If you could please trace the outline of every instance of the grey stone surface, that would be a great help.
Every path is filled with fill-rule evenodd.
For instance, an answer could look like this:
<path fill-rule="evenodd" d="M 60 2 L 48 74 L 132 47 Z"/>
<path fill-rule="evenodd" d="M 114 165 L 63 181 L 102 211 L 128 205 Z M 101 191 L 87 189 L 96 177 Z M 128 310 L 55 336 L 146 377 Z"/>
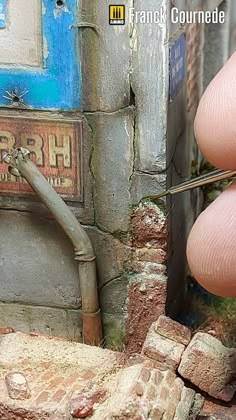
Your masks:
<path fill-rule="evenodd" d="M 227 21 L 228 22 L 224 24 L 218 23 L 214 23 L 205 25 L 205 31 L 204 38 L 205 36 L 204 49 L 204 57 L 203 80 L 203 84 L 204 90 L 223 66 L 227 60 L 229 55 L 229 27 L 230 21 L 229 10 L 230 8 L 229 3 L 224 1 L 219 8 L 219 12 L 224 11 Z M 208 1 L 208 6 L 206 10 L 213 9 L 218 6 L 219 1 Z"/>
<path fill-rule="evenodd" d="M 123 316 L 104 313 L 102 313 L 104 340 L 105 343 L 108 348 L 115 350 L 124 350 L 124 346 L 126 331 L 125 320 Z"/>
<path fill-rule="evenodd" d="M 77 264 L 74 260 L 74 253 L 72 245 L 56 222 L 39 217 L 32 214 L 13 211 L 2 211 L 0 213 L 0 233 L 2 240 L 0 244 L 0 261 L 1 275 L 0 279 L 1 301 L 14 302 L 21 302 L 26 304 L 50 306 L 55 307 L 67 307 L 76 308 L 80 307 L 79 279 L 78 274 Z"/>
<path fill-rule="evenodd" d="M 95 191 L 94 204 L 95 202 L 95 216 L 96 224 L 104 230 L 109 232 L 120 231 L 127 231 L 129 223 L 129 206 L 130 202 L 129 181 L 133 167 L 133 124 L 134 118 L 133 109 L 131 108 L 117 112 L 108 114 L 104 113 L 86 114 L 93 133 L 93 152 L 91 165 L 94 177 Z"/>
<path fill-rule="evenodd" d="M 101 289 L 99 294 L 100 298 L 101 309 L 106 313 L 111 314 L 121 315 L 125 312 L 127 296 L 128 288 L 127 290 L 128 284 L 128 280 L 125 275 L 123 277 L 110 281 Z"/>
<path fill-rule="evenodd" d="M 0 325 L 10 325 L 15 331 L 19 331 L 27 333 L 33 332 L 65 338 L 71 340 L 78 341 L 82 341 L 82 317 L 81 310 L 53 308 L 49 308 L 41 306 L 35 306 L 10 303 L 0 303 Z"/>
<path fill-rule="evenodd" d="M 135 164 L 136 170 L 147 172 L 154 171 L 162 171 L 166 166 L 166 139 L 167 117 L 168 83 L 169 50 L 168 41 L 168 33 L 167 25 L 150 23 L 144 24 L 134 24 L 131 38 L 132 56 L 131 62 L 132 66 L 131 71 L 131 84 L 135 97 L 136 111 L 135 128 L 136 162 Z M 162 9 L 167 11 L 168 3 L 164 0 L 135 0 L 135 10 L 150 10 L 157 11 Z"/>
<path fill-rule="evenodd" d="M 86 231 L 92 241 L 96 257 L 97 268 L 98 278 L 98 284 L 100 288 L 105 284 L 111 280 L 119 277 L 122 275 L 124 268 L 123 266 L 129 254 L 128 247 L 108 233 L 103 232 L 95 227 L 85 227 Z"/>
<path fill-rule="evenodd" d="M 92 1 L 82 0 L 81 3 L 81 21 L 92 23 L 98 26 L 98 33 L 90 29 L 81 29 L 81 43 L 80 45 L 82 65 L 82 96 L 83 94 L 82 106 L 85 111 L 115 111 L 129 105 L 130 101 L 129 67 L 130 63 L 129 32 L 129 25 L 115 26 L 109 25 L 108 19 L 109 13 L 109 4 L 114 4 L 114 1 Z"/>
<path fill-rule="evenodd" d="M 133 204 L 137 204 L 145 197 L 161 193 L 166 187 L 166 175 L 162 174 L 160 175 L 144 174 L 138 173 L 134 173 L 131 178 L 131 192 L 132 202 Z"/>

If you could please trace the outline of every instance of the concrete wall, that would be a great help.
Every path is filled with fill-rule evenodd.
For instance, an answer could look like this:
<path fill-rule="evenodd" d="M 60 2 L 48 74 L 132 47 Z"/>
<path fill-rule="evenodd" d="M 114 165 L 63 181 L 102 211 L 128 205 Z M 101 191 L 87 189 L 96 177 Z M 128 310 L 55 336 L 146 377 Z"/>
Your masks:
<path fill-rule="evenodd" d="M 103 315 L 105 339 L 108 345 L 119 348 L 125 343 L 132 352 L 139 350 L 151 322 L 164 312 L 174 316 L 181 306 L 186 288 L 187 269 L 185 254 L 186 239 L 199 207 L 200 198 L 197 192 L 181 194 L 170 201 L 151 202 L 142 198 L 161 192 L 169 185 L 178 183 L 190 177 L 194 168 L 198 170 L 199 160 L 193 133 L 193 122 L 197 106 L 202 90 L 204 28 L 157 24 L 128 24 L 116 27 L 108 25 L 108 5 L 114 2 L 82 0 L 80 6 L 80 21 L 96 24 L 99 32 L 86 28 L 80 29 L 80 51 L 82 56 L 83 88 L 83 101 L 81 111 L 84 129 L 83 153 L 84 169 L 84 200 L 81 204 L 68 202 L 69 206 L 84 226 L 92 240 L 97 258 L 99 296 Z M 33 330 L 81 340 L 81 320 L 79 282 L 71 245 L 42 205 L 35 201 L 0 197 L 0 233 L 3 238 L 0 262 L 2 266 L 0 306 L 1 322 L 25 331 Z M 183 82 L 174 98 L 169 99 L 169 48 L 184 33 L 187 38 L 187 71 Z M 171 2 L 164 0 L 129 0 L 126 5 L 139 10 L 164 10 L 169 17 Z M 172 3 L 184 8 L 203 7 L 201 1 L 176 1 Z M 188 45 L 189 39 L 196 43 L 196 54 L 192 55 Z"/>

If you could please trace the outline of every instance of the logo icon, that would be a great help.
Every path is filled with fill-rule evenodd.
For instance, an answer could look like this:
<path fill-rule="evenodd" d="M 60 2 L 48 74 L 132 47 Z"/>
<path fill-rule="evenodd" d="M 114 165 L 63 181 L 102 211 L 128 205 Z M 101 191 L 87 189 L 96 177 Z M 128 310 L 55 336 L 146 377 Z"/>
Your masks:
<path fill-rule="evenodd" d="M 109 8 L 109 24 L 112 25 L 124 25 L 125 23 L 125 5 L 110 5 Z"/>

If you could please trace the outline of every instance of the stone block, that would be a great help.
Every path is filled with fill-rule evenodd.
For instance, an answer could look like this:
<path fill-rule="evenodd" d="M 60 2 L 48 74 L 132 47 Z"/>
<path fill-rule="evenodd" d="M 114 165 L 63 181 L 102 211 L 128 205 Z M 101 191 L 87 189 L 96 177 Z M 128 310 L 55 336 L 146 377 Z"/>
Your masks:
<path fill-rule="evenodd" d="M 207 392 L 210 396 L 227 402 L 232 400 L 236 389 L 235 375 L 236 373 L 236 350 L 234 349 L 227 348 L 217 339 L 208 334 L 198 332 L 193 338 L 184 353 L 178 370 L 179 374 L 203 391 Z"/>
<path fill-rule="evenodd" d="M 131 86 L 135 96 L 136 108 L 135 133 L 136 154 L 135 169 L 141 172 L 153 172 L 163 171 L 166 167 L 166 141 L 167 119 L 168 93 L 168 77 L 165 76 L 168 72 L 169 56 L 168 33 L 167 25 L 159 24 L 154 24 L 150 23 L 134 25 L 131 40 L 131 59 L 132 71 L 130 76 Z M 144 10 L 163 11 L 168 14 L 168 9 L 167 2 L 163 0 L 136 0 L 135 5 L 135 10 Z M 161 107 L 157 98 L 161 98 L 162 103 Z"/>
<path fill-rule="evenodd" d="M 166 175 L 162 174 L 155 175 L 149 174 L 134 173 L 131 178 L 131 198 L 133 204 L 138 204 L 143 198 L 154 195 L 158 194 L 164 191 L 166 187 Z"/>
<path fill-rule="evenodd" d="M 90 238 L 93 244 L 94 251 L 96 256 L 96 260 L 98 277 L 98 283 L 99 287 L 101 287 L 111 280 L 120 277 L 123 273 L 123 267 L 124 263 L 129 256 L 129 252 L 128 247 L 119 240 L 115 238 L 111 235 L 100 230 L 94 227 L 86 227 L 86 231 Z"/>
<path fill-rule="evenodd" d="M 158 319 L 154 326 L 155 332 L 162 336 L 170 339 L 186 346 L 188 345 L 191 340 L 191 333 L 190 329 L 166 316 L 162 315 L 158 318 Z"/>
<path fill-rule="evenodd" d="M 102 311 L 108 314 L 113 314 L 117 316 L 124 315 L 126 308 L 127 301 L 128 285 L 128 281 L 125 275 L 123 277 L 110 281 L 102 287 L 99 294 L 100 298 L 100 303 Z"/>
<path fill-rule="evenodd" d="M 94 136 L 93 147 L 94 147 L 92 156 L 91 167 L 94 177 L 94 183 L 95 217 L 96 223 L 101 229 L 109 232 L 122 231 L 127 231 L 129 226 L 130 187 L 129 180 L 132 174 L 133 168 L 133 123 L 134 119 L 133 108 L 124 110 L 108 114 L 102 113 L 86 114 Z"/>
<path fill-rule="evenodd" d="M 30 396 L 30 391 L 27 380 L 23 373 L 19 372 L 9 372 L 5 377 L 5 382 L 7 387 L 8 393 L 10 398 L 16 400 L 24 400 L 29 398 Z"/>
<path fill-rule="evenodd" d="M 35 306 L 10 303 L 0 303 L 0 317 L 2 325 L 11 325 L 15 331 L 20 331 L 28 333 L 36 331 L 43 334 L 65 338 L 76 341 L 82 341 L 82 315 L 81 310 L 66 309 L 58 308 L 51 308 L 40 306 Z"/>
<path fill-rule="evenodd" d="M 80 35 L 81 39 L 80 46 L 82 66 L 82 78 L 83 82 L 82 95 L 82 108 L 86 111 L 99 111 L 111 112 L 128 106 L 130 102 L 130 85 L 129 81 L 130 63 L 130 49 L 129 24 L 118 26 L 108 24 L 108 6 L 110 2 L 89 2 L 86 0 L 81 0 L 80 7 L 84 22 L 89 22 L 97 25 L 99 29 L 97 33 L 91 29 L 82 30 Z"/>
<path fill-rule="evenodd" d="M 155 332 L 155 324 L 152 325 L 148 333 L 145 341 L 143 346 L 142 353 L 146 356 L 158 362 L 162 369 L 169 369 L 176 370 L 180 363 L 182 355 L 185 349 L 184 345 L 177 342 L 164 337 L 160 335 Z"/>
<path fill-rule="evenodd" d="M 77 308 L 81 307 L 80 296 L 78 269 L 76 261 L 74 259 L 74 251 L 73 246 L 60 227 L 55 221 L 33 215 L 28 213 L 12 211 L 6 211 L 0 210 L 0 234 L 4 239 L 0 244 L 0 258 L 1 276 L 0 281 L 1 297 L 1 301 L 14 302 L 19 302 L 30 305 L 36 305 L 63 308 Z"/>

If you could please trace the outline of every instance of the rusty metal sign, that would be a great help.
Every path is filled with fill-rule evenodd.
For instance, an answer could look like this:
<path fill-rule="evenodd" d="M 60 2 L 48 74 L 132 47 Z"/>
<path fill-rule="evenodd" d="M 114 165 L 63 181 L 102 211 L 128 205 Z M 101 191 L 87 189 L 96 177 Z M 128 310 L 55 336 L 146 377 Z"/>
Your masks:
<path fill-rule="evenodd" d="M 11 175 L 8 171 L 8 166 L 2 162 L 2 157 L 7 153 L 12 151 L 17 147 L 23 147 L 30 150 L 30 156 L 39 169 L 49 182 L 62 197 L 68 200 L 82 201 L 82 161 L 81 157 L 82 137 L 82 125 L 80 121 L 65 122 L 63 121 L 46 121 L 42 120 L 3 118 L 0 118 L 0 151 L 1 155 L 0 172 L 0 193 L 5 195 L 32 196 L 34 192 L 24 178 Z"/>

